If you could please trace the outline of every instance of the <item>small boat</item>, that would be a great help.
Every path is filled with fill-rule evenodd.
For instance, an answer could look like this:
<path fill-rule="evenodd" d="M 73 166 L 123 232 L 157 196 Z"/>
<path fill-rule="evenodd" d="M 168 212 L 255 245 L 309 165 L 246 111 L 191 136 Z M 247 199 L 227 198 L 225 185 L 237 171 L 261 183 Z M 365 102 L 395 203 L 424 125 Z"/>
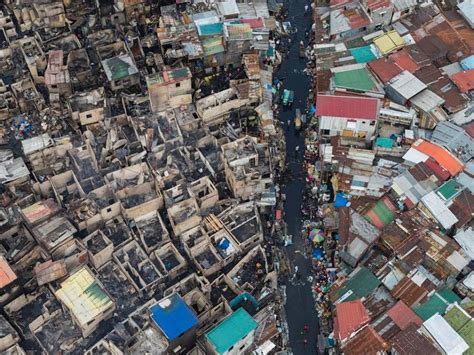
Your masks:
<path fill-rule="evenodd" d="M 296 112 L 294 120 L 295 128 L 296 130 L 300 130 L 302 126 L 301 112 L 300 109 L 296 109 Z"/>
<path fill-rule="evenodd" d="M 299 51 L 299 57 L 301 58 L 305 58 L 305 49 L 304 44 L 301 44 L 300 42 Z"/>
<path fill-rule="evenodd" d="M 282 105 L 285 106 L 291 106 L 293 102 L 294 96 L 294 92 L 290 90 L 284 89 L 282 94 L 281 97 Z"/>

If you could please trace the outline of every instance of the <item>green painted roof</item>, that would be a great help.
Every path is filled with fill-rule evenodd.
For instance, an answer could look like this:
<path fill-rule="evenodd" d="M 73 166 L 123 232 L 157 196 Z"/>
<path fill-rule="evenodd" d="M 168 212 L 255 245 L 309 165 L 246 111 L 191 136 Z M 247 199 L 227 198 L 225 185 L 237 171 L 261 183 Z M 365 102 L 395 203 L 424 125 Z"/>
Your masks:
<path fill-rule="evenodd" d="M 470 321 L 470 317 L 460 309 L 457 307 L 453 307 L 452 309 L 447 312 L 444 316 L 444 319 L 452 326 L 454 330 L 458 332 L 466 323 Z"/>
<path fill-rule="evenodd" d="M 441 195 L 441 197 L 445 199 L 446 200 L 448 200 L 454 196 L 458 191 L 458 187 L 456 181 L 453 179 L 451 179 L 438 188 L 437 193 Z"/>
<path fill-rule="evenodd" d="M 343 88 L 361 91 L 367 91 L 376 90 L 377 88 L 374 82 L 371 78 L 366 68 L 362 68 L 348 71 L 334 73 L 334 82 L 335 86 Z"/>
<path fill-rule="evenodd" d="M 351 53 L 351 54 L 355 59 L 357 63 L 364 63 L 372 61 L 376 59 L 377 59 L 373 52 L 371 51 L 371 47 L 369 46 L 364 46 L 362 47 L 358 47 L 349 49 Z"/>
<path fill-rule="evenodd" d="M 417 315 L 425 321 L 430 318 L 437 313 L 443 315 L 446 311 L 447 307 L 451 304 L 456 302 L 460 302 L 461 300 L 456 294 L 447 288 L 443 288 L 433 294 L 429 300 L 425 303 L 416 307 L 414 310 Z"/>
<path fill-rule="evenodd" d="M 224 353 L 241 339 L 257 328 L 257 322 L 242 308 L 240 308 L 206 334 L 207 339 L 214 347 L 218 353 Z"/>
<path fill-rule="evenodd" d="M 352 294 L 348 297 L 343 300 L 345 301 L 349 301 L 366 297 L 376 289 L 381 283 L 379 279 L 368 269 L 366 267 L 362 267 L 349 279 L 348 279 L 342 287 L 338 289 L 336 293 L 338 297 L 342 297 L 346 293 L 352 290 Z"/>
<path fill-rule="evenodd" d="M 464 325 L 458 332 L 460 336 L 464 339 L 469 346 L 469 348 L 465 353 L 464 351 L 463 355 L 473 355 L 474 353 L 474 320 L 472 319 Z"/>

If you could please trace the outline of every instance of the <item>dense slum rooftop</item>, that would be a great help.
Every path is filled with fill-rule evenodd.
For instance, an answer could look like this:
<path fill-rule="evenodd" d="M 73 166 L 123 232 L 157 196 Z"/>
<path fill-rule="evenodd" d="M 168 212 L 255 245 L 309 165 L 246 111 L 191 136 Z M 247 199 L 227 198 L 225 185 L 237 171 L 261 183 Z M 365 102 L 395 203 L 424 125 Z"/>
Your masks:
<path fill-rule="evenodd" d="M 333 327 L 325 332 L 345 354 L 356 354 L 395 351 L 401 354 L 422 353 L 469 353 L 473 348 L 472 330 L 473 254 L 474 176 L 472 167 L 474 143 L 473 76 L 474 45 L 473 7 L 469 1 L 458 2 L 370 1 L 365 2 L 332 1 L 328 3 L 318 2 L 314 9 L 316 39 L 311 51 L 316 56 L 313 89 L 317 94 L 314 108 L 321 136 L 320 155 L 336 197 L 334 205 L 325 205 L 326 227 L 337 233 L 338 277 L 329 294 L 334 318 Z"/>

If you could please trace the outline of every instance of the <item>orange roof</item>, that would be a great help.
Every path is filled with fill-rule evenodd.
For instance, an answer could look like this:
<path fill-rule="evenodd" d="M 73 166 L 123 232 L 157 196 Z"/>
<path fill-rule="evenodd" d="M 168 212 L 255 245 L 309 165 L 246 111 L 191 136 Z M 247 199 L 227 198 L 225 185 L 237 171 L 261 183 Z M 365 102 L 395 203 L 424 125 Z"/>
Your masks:
<path fill-rule="evenodd" d="M 423 139 L 419 139 L 411 146 L 420 152 L 421 152 L 431 157 L 442 167 L 448 171 L 453 177 L 463 170 L 463 164 L 452 154 L 447 150 L 441 146 L 424 140 Z"/>
<path fill-rule="evenodd" d="M 409 325 L 413 323 L 419 326 L 423 325 L 423 320 L 417 316 L 415 312 L 410 308 L 402 301 L 399 301 L 386 313 L 401 330 L 405 330 Z"/>
<path fill-rule="evenodd" d="M 17 279 L 17 277 L 14 272 L 11 268 L 10 266 L 3 256 L 0 256 L 0 288 L 2 288 L 6 286 L 12 282 Z"/>
<path fill-rule="evenodd" d="M 465 93 L 469 91 L 474 89 L 474 69 L 472 69 L 467 71 L 459 72 L 450 77 L 453 82 L 454 82 L 461 92 Z"/>
<path fill-rule="evenodd" d="M 334 334 L 339 340 L 343 340 L 350 336 L 354 332 L 359 329 L 370 321 L 370 318 L 361 300 L 350 301 L 336 304 L 336 314 L 337 318 L 335 322 L 334 329 Z"/>

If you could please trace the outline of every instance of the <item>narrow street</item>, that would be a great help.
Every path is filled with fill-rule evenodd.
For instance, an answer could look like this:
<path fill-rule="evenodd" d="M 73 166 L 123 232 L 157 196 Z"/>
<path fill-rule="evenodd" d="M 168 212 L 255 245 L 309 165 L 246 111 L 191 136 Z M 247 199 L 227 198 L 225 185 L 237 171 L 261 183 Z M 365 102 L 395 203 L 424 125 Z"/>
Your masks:
<path fill-rule="evenodd" d="M 306 68 L 306 59 L 299 58 L 299 44 L 302 39 L 307 46 L 307 40 L 305 36 L 305 31 L 310 29 L 312 24 L 310 12 L 311 7 L 305 15 L 305 5 L 309 6 L 309 2 L 300 0 L 290 2 L 288 20 L 297 29 L 297 33 L 293 36 L 290 51 L 275 77 L 282 79 L 284 83 L 284 88 L 294 91 L 294 102 L 291 108 L 281 109 L 280 120 L 285 128 L 288 169 L 288 182 L 283 191 L 286 195 L 285 212 L 285 219 L 288 226 L 288 234 L 293 235 L 293 245 L 285 247 L 291 263 L 298 268 L 300 279 L 287 280 L 287 295 L 286 312 L 289 329 L 290 345 L 294 354 L 318 354 L 317 345 L 318 323 L 311 287 L 311 283 L 307 281 L 307 277 L 312 275 L 311 260 L 304 257 L 304 242 L 301 236 L 302 217 L 301 208 L 305 179 L 302 168 L 304 149 L 304 133 L 295 131 L 293 120 L 295 116 L 295 111 L 298 107 L 303 114 L 306 108 L 308 92 L 310 85 L 309 77 L 302 71 Z M 295 152 L 295 146 L 299 146 L 299 151 Z M 307 333 L 304 329 L 305 325 L 309 328 Z M 288 130 L 288 120 L 292 121 Z"/>

